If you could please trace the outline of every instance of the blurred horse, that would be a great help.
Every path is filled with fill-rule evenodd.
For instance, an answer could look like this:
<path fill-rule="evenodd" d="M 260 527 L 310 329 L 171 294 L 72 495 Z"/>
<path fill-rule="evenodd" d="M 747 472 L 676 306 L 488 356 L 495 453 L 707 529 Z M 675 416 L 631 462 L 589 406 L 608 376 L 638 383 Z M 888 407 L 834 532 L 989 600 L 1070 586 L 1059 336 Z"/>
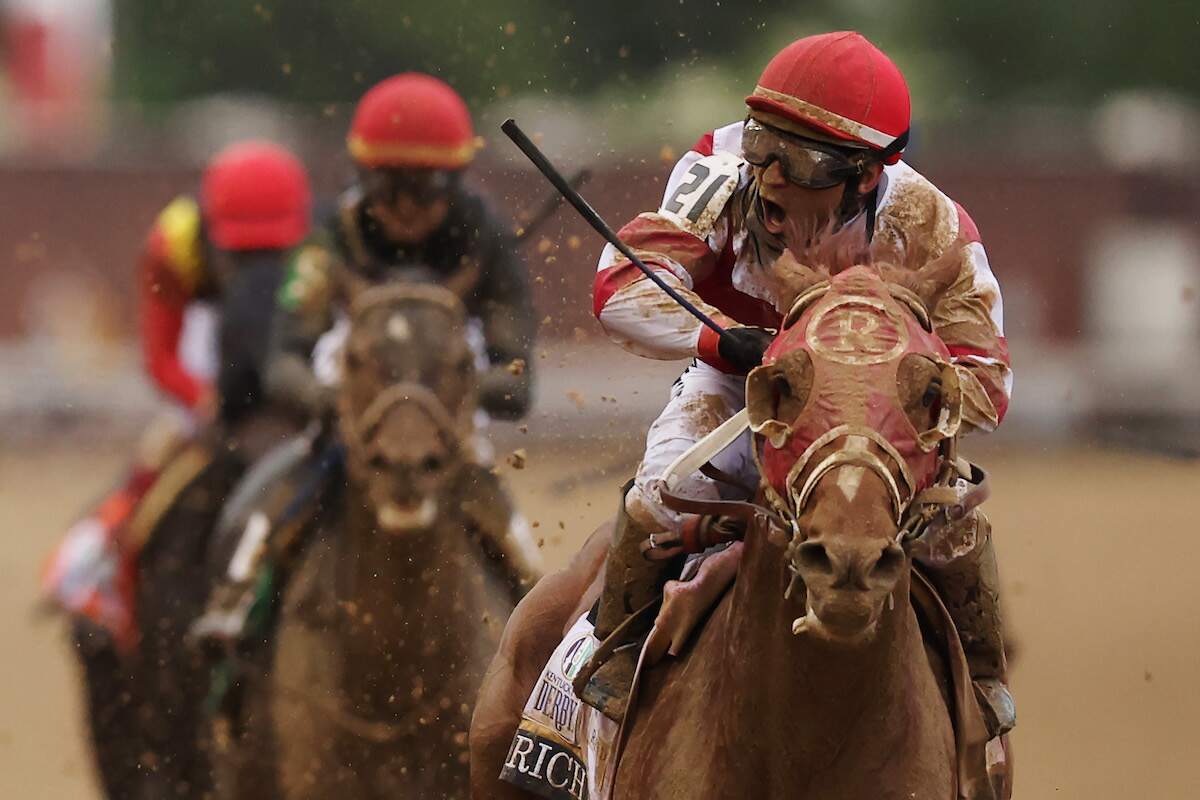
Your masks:
<path fill-rule="evenodd" d="M 304 551 L 290 568 L 279 601 L 269 657 L 244 677 L 240 740 L 230 747 L 229 794 L 235 797 L 258 797 L 275 790 L 285 798 L 376 797 L 463 797 L 467 786 L 467 729 L 477 690 L 506 618 L 533 576 L 516 549 L 506 548 L 513 511 L 493 474 L 474 460 L 472 445 L 477 376 L 463 306 L 452 292 L 430 284 L 400 284 L 365 289 L 353 300 L 336 401 L 338 438 L 344 451 L 345 482 L 330 487 L 294 535 Z"/>

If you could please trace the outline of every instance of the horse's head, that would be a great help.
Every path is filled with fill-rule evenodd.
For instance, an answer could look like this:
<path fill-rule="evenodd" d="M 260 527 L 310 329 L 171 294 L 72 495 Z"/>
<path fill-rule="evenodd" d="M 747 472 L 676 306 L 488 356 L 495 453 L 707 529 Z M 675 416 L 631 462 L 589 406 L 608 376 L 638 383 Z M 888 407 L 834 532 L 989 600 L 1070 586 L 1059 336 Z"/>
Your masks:
<path fill-rule="evenodd" d="M 960 401 L 957 374 L 944 345 L 931 331 L 926 304 L 913 292 L 883 280 L 875 267 L 854 266 L 803 292 L 795 301 L 762 365 L 748 375 L 747 401 L 765 493 L 792 523 L 792 538 L 787 550 L 788 567 L 805 584 L 805 612 L 795 625 L 836 641 L 860 641 L 870 637 L 893 594 L 907 585 L 908 557 L 897 541 L 901 519 L 915 495 L 934 481 L 939 465 L 938 442 L 956 433 Z"/>
<path fill-rule="evenodd" d="M 381 529 L 393 533 L 428 529 L 437 519 L 446 491 L 468 459 L 476 392 L 475 355 L 468 342 L 466 317 L 462 304 L 454 294 L 434 285 L 404 284 L 369 289 L 356 297 L 351 308 L 351 328 L 342 353 L 343 375 L 337 398 L 339 429 L 345 444 L 350 477 L 361 487 Z"/>

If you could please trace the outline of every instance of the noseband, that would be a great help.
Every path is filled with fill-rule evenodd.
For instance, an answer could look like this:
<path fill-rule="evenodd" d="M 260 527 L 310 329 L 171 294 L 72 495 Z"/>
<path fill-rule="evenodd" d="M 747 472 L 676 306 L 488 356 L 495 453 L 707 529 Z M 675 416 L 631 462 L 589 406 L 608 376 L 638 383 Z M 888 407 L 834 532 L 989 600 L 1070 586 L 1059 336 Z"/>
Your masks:
<path fill-rule="evenodd" d="M 450 438 L 455 448 L 460 445 L 466 425 L 463 420 L 456 420 L 433 391 L 421 384 L 413 382 L 403 382 L 388 386 L 376 396 L 364 412 L 348 426 L 357 446 L 364 447 L 371 441 L 388 413 L 402 404 L 414 403 L 428 414 L 439 431 Z"/>

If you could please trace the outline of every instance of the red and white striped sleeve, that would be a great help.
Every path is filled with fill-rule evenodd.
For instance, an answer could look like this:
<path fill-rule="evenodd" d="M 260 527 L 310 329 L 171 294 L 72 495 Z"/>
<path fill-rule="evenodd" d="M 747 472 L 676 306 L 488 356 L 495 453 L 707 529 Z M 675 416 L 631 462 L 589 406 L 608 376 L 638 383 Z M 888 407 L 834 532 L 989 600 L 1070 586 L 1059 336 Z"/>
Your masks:
<path fill-rule="evenodd" d="M 970 378 L 963 384 L 964 396 L 963 421 L 972 429 L 987 432 L 995 429 L 1005 416 L 1011 395 L 1013 382 L 1011 363 L 1003 326 L 1003 303 L 999 284 L 992 271 L 975 223 L 961 206 L 955 203 L 959 234 L 955 246 L 960 248 L 961 266 L 958 279 L 937 305 L 932 320 L 939 335 L 947 346 L 955 363 L 963 367 Z"/>
<path fill-rule="evenodd" d="M 712 271 L 728 237 L 729 223 L 724 209 L 741 179 L 740 158 L 728 152 L 713 152 L 711 132 L 679 160 L 669 177 L 660 210 L 641 214 L 617 232 L 620 238 L 668 284 L 724 327 L 738 323 L 699 297 L 692 287 Z M 726 367 L 716 354 L 716 335 L 671 300 L 610 244 L 601 252 L 593 289 L 593 311 L 611 339 L 637 355 L 664 360 L 698 357 L 721 368 Z"/>

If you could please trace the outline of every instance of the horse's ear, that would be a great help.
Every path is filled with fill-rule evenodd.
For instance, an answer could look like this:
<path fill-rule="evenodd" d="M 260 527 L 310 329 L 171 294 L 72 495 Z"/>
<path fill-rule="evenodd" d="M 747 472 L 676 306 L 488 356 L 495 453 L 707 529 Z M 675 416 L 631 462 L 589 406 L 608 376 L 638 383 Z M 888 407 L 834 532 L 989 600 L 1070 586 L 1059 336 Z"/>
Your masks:
<path fill-rule="evenodd" d="M 752 430 L 767 439 L 774 448 L 782 447 L 792 432 L 792 424 L 797 420 L 807 403 L 813 380 L 813 366 L 807 351 L 796 350 L 784 354 L 775 362 L 757 367 L 748 374 L 746 392 L 748 413 Z"/>
<path fill-rule="evenodd" d="M 896 283 L 888 283 L 887 287 L 891 296 L 910 310 L 926 332 L 933 332 L 932 324 L 929 310 L 924 301 L 914 292 Z"/>
<path fill-rule="evenodd" d="M 820 281 L 796 297 L 785 317 L 782 324 L 782 329 L 786 330 L 795 324 L 809 307 L 829 291 L 830 285 L 828 281 Z"/>
<path fill-rule="evenodd" d="M 818 297 L 828 288 L 829 272 L 814 268 L 796 257 L 791 250 L 784 250 L 771 267 L 770 276 L 777 299 L 777 310 L 785 315 L 784 328 L 788 327 Z"/>

